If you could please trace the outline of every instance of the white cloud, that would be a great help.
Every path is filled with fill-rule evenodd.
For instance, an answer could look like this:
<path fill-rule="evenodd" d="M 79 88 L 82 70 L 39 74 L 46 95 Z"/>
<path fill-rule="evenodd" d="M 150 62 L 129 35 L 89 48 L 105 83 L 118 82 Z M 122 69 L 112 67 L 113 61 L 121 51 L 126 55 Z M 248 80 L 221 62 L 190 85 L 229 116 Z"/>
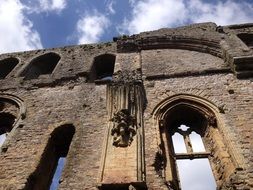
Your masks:
<path fill-rule="evenodd" d="M 144 31 L 152 30 L 158 28 L 164 27 L 182 22 L 186 16 L 185 6 L 182 0 L 172 1 L 174 0 L 145 0 L 141 1 L 137 1 L 135 5 L 133 10 L 132 17 L 133 19 L 129 21 L 127 19 L 124 23 L 123 29 L 126 29 L 128 32 L 133 33 L 138 33 Z"/>
<path fill-rule="evenodd" d="M 253 18 L 253 5 L 245 2 L 237 2 L 232 0 L 222 1 L 218 1 L 214 4 L 208 3 L 201 0 L 191 0 L 187 1 L 181 0 L 143 0 L 137 1 L 133 0 L 129 0 L 130 5 L 133 7 L 131 19 L 125 19 L 124 23 L 117 29 L 121 33 L 128 33 L 132 34 L 150 30 L 158 29 L 164 27 L 173 27 L 182 25 L 190 23 L 203 22 L 214 22 L 219 25 L 225 25 L 243 23 L 248 22 L 252 22 Z"/>
<path fill-rule="evenodd" d="M 115 2 L 114 0 L 111 0 L 106 3 L 106 8 L 110 14 L 115 14 L 116 12 L 113 6 L 114 6 Z"/>
<path fill-rule="evenodd" d="M 95 13 L 91 15 L 87 15 L 80 19 L 77 23 L 78 41 L 79 44 L 88 43 L 94 43 L 99 41 L 100 37 L 104 34 L 105 30 L 109 27 L 110 23 L 109 19 L 96 11 L 93 12 Z"/>
<path fill-rule="evenodd" d="M 35 11 L 38 12 L 42 12 L 55 11 L 59 13 L 60 12 L 64 9 L 65 9 L 67 4 L 66 0 L 39 0 L 39 7 L 37 7 Z"/>
<path fill-rule="evenodd" d="M 0 0 L 0 52 L 3 53 L 17 51 L 31 50 L 34 49 L 42 48 L 42 43 L 41 45 L 40 37 L 37 31 L 33 30 L 31 21 L 24 16 L 24 12 L 26 8 L 19 0 Z"/>
<path fill-rule="evenodd" d="M 228 0 L 224 2 L 219 2 L 216 4 L 204 3 L 203 1 L 197 0 L 191 0 L 189 3 L 189 7 L 188 11 L 192 21 L 195 22 L 207 22 L 209 21 L 214 22 L 219 25 L 239 24 L 240 23 L 252 22 L 253 20 L 253 6 L 248 3 L 242 2 L 237 2 L 230 0 Z"/>

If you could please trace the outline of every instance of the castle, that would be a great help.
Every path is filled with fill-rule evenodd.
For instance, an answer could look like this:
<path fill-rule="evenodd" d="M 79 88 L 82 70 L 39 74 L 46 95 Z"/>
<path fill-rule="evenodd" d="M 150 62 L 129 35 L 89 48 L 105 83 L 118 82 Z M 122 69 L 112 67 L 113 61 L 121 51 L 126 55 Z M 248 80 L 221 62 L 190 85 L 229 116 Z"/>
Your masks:
<path fill-rule="evenodd" d="M 114 37 L 113 42 L 73 46 L 5 54 L 0 55 L 0 190 L 40 190 L 57 189 L 61 190 L 108 189 L 136 190 L 201 189 L 253 189 L 253 154 L 252 150 L 253 118 L 253 24 L 218 26 L 214 23 L 202 23 L 171 29 L 164 29 L 128 36 Z"/>

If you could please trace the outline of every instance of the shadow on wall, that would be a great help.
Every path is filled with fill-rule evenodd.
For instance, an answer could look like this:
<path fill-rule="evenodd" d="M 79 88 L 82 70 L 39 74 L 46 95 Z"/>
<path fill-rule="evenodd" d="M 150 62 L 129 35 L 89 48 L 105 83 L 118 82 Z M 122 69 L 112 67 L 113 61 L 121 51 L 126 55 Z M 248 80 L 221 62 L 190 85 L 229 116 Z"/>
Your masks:
<path fill-rule="evenodd" d="M 64 161 L 67 156 L 71 142 L 75 132 L 75 128 L 74 126 L 70 124 L 66 124 L 61 126 L 57 128 L 52 132 L 48 142 L 40 160 L 39 164 L 36 169 L 30 176 L 24 189 L 29 190 L 41 190 L 56 189 L 59 184 L 59 181 L 55 181 L 56 176 L 59 179 L 62 171 Z"/>
<path fill-rule="evenodd" d="M 45 54 L 38 57 L 32 60 L 29 64 L 23 71 L 20 75 L 22 77 L 26 77 L 23 79 L 27 80 L 31 79 L 35 79 L 42 75 L 47 75 L 52 74 L 56 66 L 61 58 L 58 54 L 51 52 L 46 54 Z"/>

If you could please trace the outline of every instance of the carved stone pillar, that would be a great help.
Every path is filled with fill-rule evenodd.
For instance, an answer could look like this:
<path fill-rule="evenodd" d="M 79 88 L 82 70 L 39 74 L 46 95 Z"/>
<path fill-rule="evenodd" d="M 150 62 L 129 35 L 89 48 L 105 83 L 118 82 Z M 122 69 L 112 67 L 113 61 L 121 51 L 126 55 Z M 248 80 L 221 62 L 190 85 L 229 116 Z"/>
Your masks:
<path fill-rule="evenodd" d="M 108 124 L 101 165 L 99 180 L 99 187 L 102 189 L 127 189 L 132 188 L 141 189 L 145 189 L 145 179 L 144 156 L 144 150 L 143 111 L 146 103 L 144 90 L 141 79 L 141 74 L 138 69 L 130 70 L 122 67 L 124 61 L 129 60 L 129 55 L 127 55 L 127 60 L 124 54 L 118 55 L 117 54 L 115 70 L 112 83 L 107 86 L 107 98 L 108 120 Z M 136 57 L 139 62 L 138 56 L 140 55 L 133 53 L 132 56 L 134 64 L 136 64 Z"/>

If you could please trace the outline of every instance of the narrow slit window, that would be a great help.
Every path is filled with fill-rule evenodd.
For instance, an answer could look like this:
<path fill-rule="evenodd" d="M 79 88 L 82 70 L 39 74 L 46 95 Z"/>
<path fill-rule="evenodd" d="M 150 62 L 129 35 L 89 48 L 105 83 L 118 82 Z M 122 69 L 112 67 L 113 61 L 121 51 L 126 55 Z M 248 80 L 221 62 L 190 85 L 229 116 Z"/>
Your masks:
<path fill-rule="evenodd" d="M 66 157 L 60 157 L 57 163 L 57 166 L 53 177 L 52 182 L 50 186 L 50 190 L 56 190 L 58 188 L 60 179 L 61 177 L 61 175 L 63 171 L 64 166 L 66 161 Z"/>
<path fill-rule="evenodd" d="M 75 128 L 72 124 L 67 124 L 56 128 L 52 133 L 50 138 L 44 151 L 38 167 L 30 177 L 27 184 L 26 189 L 31 190 L 38 190 L 36 189 L 45 190 L 56 190 L 60 184 L 60 180 L 62 177 L 63 172 L 66 165 L 67 161 L 66 161 L 69 150 L 70 145 L 75 132 Z"/>

